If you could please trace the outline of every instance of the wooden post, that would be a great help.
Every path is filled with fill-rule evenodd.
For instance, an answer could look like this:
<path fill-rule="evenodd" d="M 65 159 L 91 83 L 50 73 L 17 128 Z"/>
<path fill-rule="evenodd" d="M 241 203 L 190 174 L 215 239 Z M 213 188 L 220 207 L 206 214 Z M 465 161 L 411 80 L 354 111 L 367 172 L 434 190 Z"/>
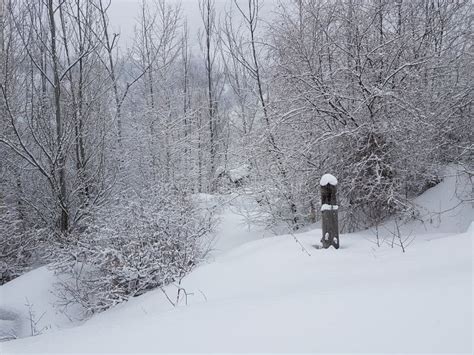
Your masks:
<path fill-rule="evenodd" d="M 338 216 L 337 193 L 337 180 L 332 174 L 326 174 L 321 177 L 320 183 L 321 189 L 321 201 L 322 223 L 322 237 L 321 241 L 323 248 L 328 249 L 331 245 L 338 250 L 339 246 Z"/>

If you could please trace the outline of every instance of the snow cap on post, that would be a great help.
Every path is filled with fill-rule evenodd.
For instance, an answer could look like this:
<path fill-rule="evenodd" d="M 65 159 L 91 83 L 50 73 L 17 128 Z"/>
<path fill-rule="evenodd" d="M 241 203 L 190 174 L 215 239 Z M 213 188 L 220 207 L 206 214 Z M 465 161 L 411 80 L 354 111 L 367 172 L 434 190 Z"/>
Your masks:
<path fill-rule="evenodd" d="M 325 174 L 321 177 L 320 181 L 320 185 L 323 186 L 325 186 L 329 184 L 335 186 L 338 184 L 337 178 L 334 176 L 330 174 Z"/>

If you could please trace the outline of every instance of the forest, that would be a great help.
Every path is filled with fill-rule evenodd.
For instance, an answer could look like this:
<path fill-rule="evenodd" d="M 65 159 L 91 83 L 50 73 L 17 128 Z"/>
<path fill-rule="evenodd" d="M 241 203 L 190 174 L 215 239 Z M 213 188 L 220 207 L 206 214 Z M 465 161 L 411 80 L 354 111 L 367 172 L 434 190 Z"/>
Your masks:
<path fill-rule="evenodd" d="M 62 307 L 81 305 L 86 318 L 148 291 L 179 282 L 207 257 L 211 247 L 208 241 L 219 222 L 215 207 L 201 204 L 206 196 L 236 194 L 253 200 L 259 208 L 248 220 L 267 229 L 278 228 L 281 234 L 296 233 L 320 221 L 320 177 L 329 172 L 338 178 L 339 229 L 346 233 L 377 227 L 391 217 L 403 223 L 420 217 L 412 199 L 441 182 L 443 169 L 454 164 L 457 171 L 473 178 L 473 2 L 465 0 L 280 0 L 270 16 L 262 16 L 263 0 L 229 0 L 224 11 L 216 11 L 214 0 L 199 0 L 201 29 L 196 33 L 190 31 L 182 8 L 187 5 L 163 0 L 141 0 L 133 40 L 126 44 L 110 25 L 109 10 L 113 0 L 3 0 L 1 4 L 0 31 L 0 285 L 45 264 L 63 277 L 58 288 Z"/>

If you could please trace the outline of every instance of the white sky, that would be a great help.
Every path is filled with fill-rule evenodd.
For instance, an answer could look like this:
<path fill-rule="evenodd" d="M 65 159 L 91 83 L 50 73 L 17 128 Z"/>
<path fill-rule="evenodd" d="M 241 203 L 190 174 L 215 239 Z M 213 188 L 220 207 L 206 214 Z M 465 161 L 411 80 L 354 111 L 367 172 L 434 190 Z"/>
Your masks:
<path fill-rule="evenodd" d="M 120 43 L 122 48 L 131 43 L 134 31 L 134 27 L 140 8 L 141 0 L 112 0 L 111 6 L 109 10 L 109 15 L 111 26 L 113 31 L 121 34 Z M 166 0 L 167 3 L 174 4 L 181 3 L 182 10 L 188 21 L 188 26 L 190 33 L 190 44 L 197 40 L 197 33 L 201 25 L 201 21 L 199 9 L 199 0 Z M 277 0 L 262 0 L 261 16 L 267 17 L 274 7 Z M 228 9 L 233 0 L 215 0 L 216 12 L 218 13 L 223 12 L 224 9 Z M 246 0 L 237 0 L 245 4 Z M 148 2 L 153 0 L 144 0 Z"/>

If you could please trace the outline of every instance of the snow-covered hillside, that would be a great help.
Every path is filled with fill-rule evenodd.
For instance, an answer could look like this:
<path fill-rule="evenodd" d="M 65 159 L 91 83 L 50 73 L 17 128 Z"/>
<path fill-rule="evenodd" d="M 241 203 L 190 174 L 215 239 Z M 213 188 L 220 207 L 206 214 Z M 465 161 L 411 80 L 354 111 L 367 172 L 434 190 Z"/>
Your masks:
<path fill-rule="evenodd" d="M 451 177 L 418 198 L 417 202 L 423 210 L 450 210 L 442 215 L 427 213 L 423 216 L 425 223 L 414 222 L 401 228 L 404 234 L 412 233 L 415 238 L 404 254 L 399 247 L 375 246 L 373 230 L 341 236 L 341 249 L 315 249 L 322 233 L 318 228 L 297 235 L 300 244 L 290 235 L 261 239 L 263 231 L 245 226 L 243 218 L 230 209 L 224 210 L 217 236 L 218 250 L 207 263 L 199 266 L 181 284 L 188 294 L 187 301 L 183 295 L 177 307 L 173 307 L 161 290 L 155 290 L 96 316 L 78 327 L 64 329 L 67 323 L 48 304 L 54 298 L 49 294 L 53 276 L 43 267 L 0 287 L 1 310 L 25 317 L 22 307 L 25 297 L 34 304 L 38 315 L 46 311 L 41 326 L 50 324 L 52 328 L 42 335 L 0 343 L 1 353 L 20 352 L 264 352 L 472 352 L 472 238 L 474 230 L 472 204 L 458 204 L 459 190 L 454 188 L 455 178 Z M 177 288 L 169 285 L 165 292 L 170 299 L 176 300 Z M 381 231 L 381 236 L 389 236 L 390 222 Z M 23 332 L 29 331 L 23 318 Z"/>

